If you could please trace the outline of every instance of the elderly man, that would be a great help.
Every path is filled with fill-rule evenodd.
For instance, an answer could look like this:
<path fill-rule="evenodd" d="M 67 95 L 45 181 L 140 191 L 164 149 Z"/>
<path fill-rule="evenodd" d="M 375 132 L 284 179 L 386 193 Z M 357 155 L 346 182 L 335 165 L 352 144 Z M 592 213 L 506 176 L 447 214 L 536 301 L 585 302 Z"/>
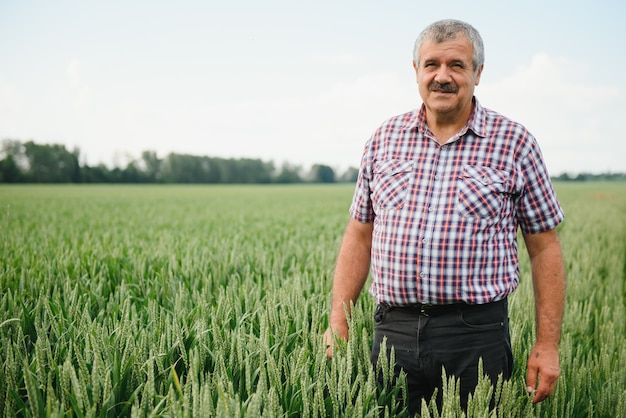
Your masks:
<path fill-rule="evenodd" d="M 371 269 L 372 281 L 370 292 L 377 301 L 372 362 L 377 363 L 382 339 L 386 338 L 387 354 L 394 348 L 397 374 L 403 369 L 408 376 L 409 410 L 418 411 L 422 398 L 429 400 L 435 388 L 441 387 L 441 368 L 460 379 L 461 403 L 464 407 L 477 382 L 479 359 L 494 382 L 501 373 L 507 379 L 512 373 L 513 362 L 509 331 L 507 298 L 519 285 L 519 271 L 516 234 L 521 229 L 531 261 L 536 313 L 536 342 L 528 360 L 527 389 L 537 403 L 551 395 L 560 372 L 558 350 L 564 305 L 565 275 L 560 246 L 555 228 L 564 218 L 535 139 L 523 126 L 481 106 L 474 94 L 483 70 L 484 55 L 483 42 L 477 30 L 465 22 L 446 20 L 432 23 L 416 39 L 413 64 L 423 105 L 417 110 L 393 117 L 382 124 L 366 144 L 347 226 L 335 268 L 329 326 L 325 337 L 332 357 L 332 334 L 347 340 L 348 326 L 344 308 L 356 301 Z"/>

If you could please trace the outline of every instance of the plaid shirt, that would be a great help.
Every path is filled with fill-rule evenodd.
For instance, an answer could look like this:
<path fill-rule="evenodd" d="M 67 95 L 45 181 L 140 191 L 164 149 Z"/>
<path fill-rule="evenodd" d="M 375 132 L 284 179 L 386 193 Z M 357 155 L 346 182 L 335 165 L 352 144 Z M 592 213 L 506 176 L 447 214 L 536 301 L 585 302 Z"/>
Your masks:
<path fill-rule="evenodd" d="M 366 145 L 350 213 L 359 222 L 374 222 L 371 258 L 372 285 L 370 291 L 377 301 L 395 305 L 418 303 L 443 304 L 461 302 L 481 304 L 503 299 L 517 287 L 519 280 L 516 233 L 519 226 L 524 233 L 536 233 L 553 229 L 563 220 L 564 216 L 553 189 L 536 140 L 523 126 L 481 106 L 474 97 L 474 110 L 466 126 L 443 145 L 439 144 L 426 124 L 425 107 L 389 119 L 374 134 Z"/>

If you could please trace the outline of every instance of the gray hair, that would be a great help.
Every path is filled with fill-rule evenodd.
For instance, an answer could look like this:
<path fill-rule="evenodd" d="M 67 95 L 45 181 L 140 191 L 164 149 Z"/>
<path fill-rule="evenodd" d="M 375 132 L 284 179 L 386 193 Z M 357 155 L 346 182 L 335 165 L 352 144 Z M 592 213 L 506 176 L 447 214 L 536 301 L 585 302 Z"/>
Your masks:
<path fill-rule="evenodd" d="M 425 41 L 430 41 L 436 43 L 440 43 L 455 39 L 458 34 L 462 34 L 470 41 L 473 46 L 473 59 L 474 71 L 478 70 L 484 63 L 484 47 L 482 39 L 478 31 L 468 23 L 457 20 L 449 19 L 435 22 L 426 27 L 420 34 L 416 40 L 413 53 L 414 62 L 419 65 L 419 50 Z"/>

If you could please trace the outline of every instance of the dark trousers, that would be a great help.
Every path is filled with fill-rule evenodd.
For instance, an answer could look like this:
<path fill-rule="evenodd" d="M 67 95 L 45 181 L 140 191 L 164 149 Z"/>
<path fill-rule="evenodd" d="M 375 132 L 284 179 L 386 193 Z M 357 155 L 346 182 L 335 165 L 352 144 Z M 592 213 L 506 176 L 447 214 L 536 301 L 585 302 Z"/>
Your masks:
<path fill-rule="evenodd" d="M 401 369 L 407 374 L 408 392 L 408 406 L 411 413 L 420 412 L 422 397 L 428 402 L 432 396 L 435 388 L 439 388 L 437 403 L 441 409 L 442 366 L 448 376 L 453 375 L 460 380 L 460 404 L 465 410 L 469 394 L 473 392 L 478 382 L 478 361 L 482 357 L 484 373 L 489 376 L 495 386 L 500 373 L 506 380 L 511 377 L 513 365 L 508 319 L 508 306 L 506 300 L 482 305 L 470 305 L 464 304 L 429 306 L 419 306 L 396 308 L 382 304 L 378 305 L 374 317 L 375 321 L 374 340 L 371 359 L 375 367 L 379 356 L 381 343 L 386 336 L 387 359 L 393 346 L 395 354 L 395 372 L 397 377 Z"/>

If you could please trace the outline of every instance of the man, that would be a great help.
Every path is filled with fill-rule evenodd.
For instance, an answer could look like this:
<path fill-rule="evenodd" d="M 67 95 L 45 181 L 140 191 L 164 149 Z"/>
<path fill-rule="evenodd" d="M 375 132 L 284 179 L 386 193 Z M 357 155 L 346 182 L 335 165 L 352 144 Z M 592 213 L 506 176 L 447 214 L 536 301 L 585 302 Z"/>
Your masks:
<path fill-rule="evenodd" d="M 481 106 L 473 94 L 483 70 L 484 54 L 481 36 L 471 25 L 451 19 L 433 23 L 416 38 L 413 64 L 422 101 L 421 109 L 388 119 L 373 135 L 365 147 L 348 223 L 336 263 L 329 326 L 325 334 L 330 358 L 333 334 L 347 340 L 348 326 L 344 309 L 357 300 L 371 268 L 372 282 L 370 292 L 378 303 L 376 311 L 372 363 L 378 360 L 381 342 L 386 338 L 387 354 L 394 348 L 397 367 L 407 373 L 410 411 L 418 411 L 422 398 L 428 400 L 436 387 L 441 387 L 441 370 L 460 379 L 462 406 L 477 384 L 479 358 L 485 371 L 495 382 L 499 374 L 509 379 L 513 364 L 508 323 L 507 296 L 515 290 L 519 281 L 516 233 L 521 228 L 531 262 L 536 310 L 536 342 L 528 360 L 527 389 L 537 403 L 551 396 L 560 373 L 558 348 L 564 306 L 565 276 L 560 246 L 555 228 L 564 218 L 534 137 L 523 126 Z"/>

